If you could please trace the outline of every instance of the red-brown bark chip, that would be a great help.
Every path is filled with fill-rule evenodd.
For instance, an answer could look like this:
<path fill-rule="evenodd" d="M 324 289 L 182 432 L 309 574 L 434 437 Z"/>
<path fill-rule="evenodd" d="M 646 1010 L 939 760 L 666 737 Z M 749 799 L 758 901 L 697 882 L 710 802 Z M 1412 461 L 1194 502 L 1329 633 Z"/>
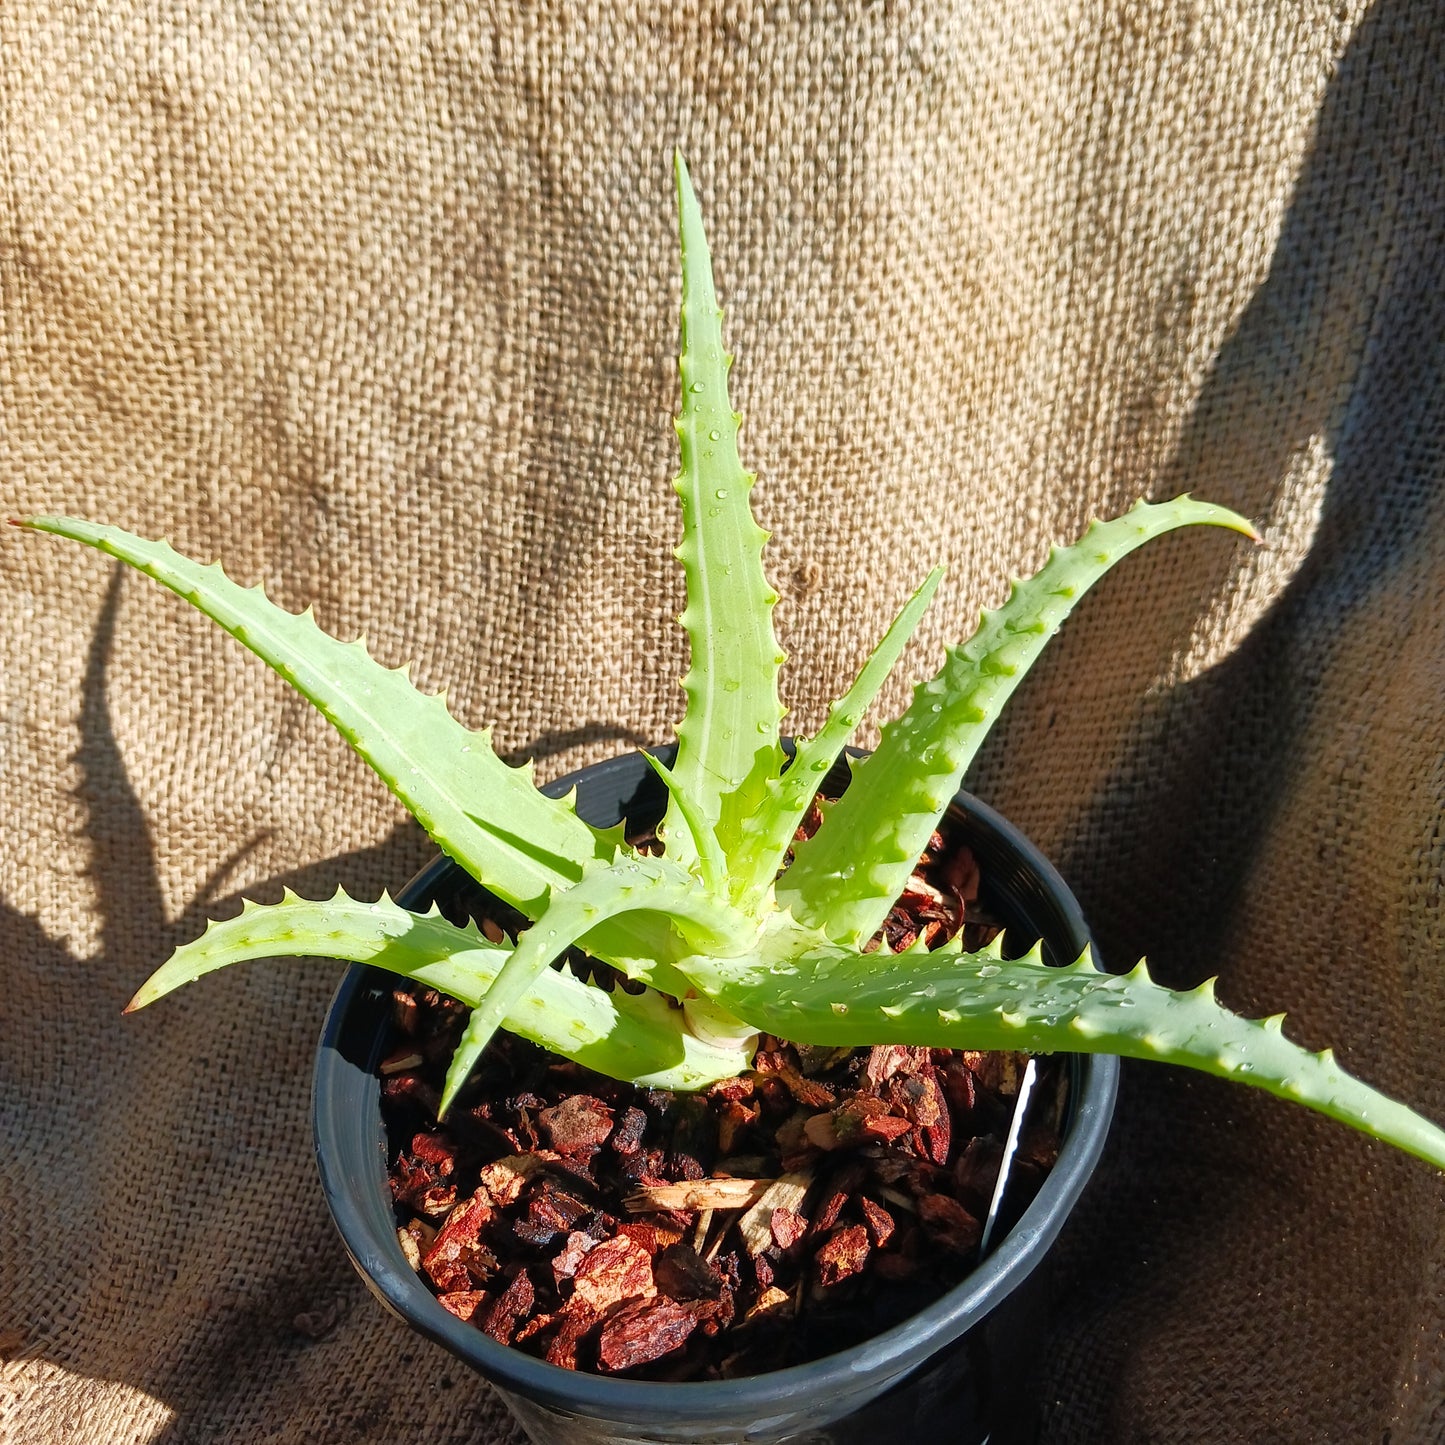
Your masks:
<path fill-rule="evenodd" d="M 527 1218 L 533 1237 L 554 1236 L 559 1233 L 568 1233 L 590 1212 L 587 1204 L 561 1188 L 553 1179 L 543 1176 L 528 1203 Z"/>
<path fill-rule="evenodd" d="M 958 1057 L 949 1055 L 938 1066 L 940 1078 L 949 1107 L 956 1115 L 967 1116 L 975 1109 L 977 1098 L 977 1079 L 973 1072 Z"/>
<path fill-rule="evenodd" d="M 400 1033 L 408 1038 L 416 1035 L 421 1013 L 421 1006 L 415 994 L 409 989 L 397 987 L 392 992 L 392 1015 L 395 1026 Z"/>
<path fill-rule="evenodd" d="M 448 1178 L 455 1172 L 457 1149 L 455 1142 L 443 1133 L 430 1133 L 423 1131 L 415 1134 L 412 1140 L 410 1152 L 414 1160 L 433 1169 L 437 1178 Z"/>
<path fill-rule="evenodd" d="M 677 1243 L 660 1252 L 653 1262 L 654 1277 L 657 1288 L 672 1299 L 682 1301 L 719 1298 L 725 1283 L 720 1272 L 703 1258 L 689 1245 Z"/>
<path fill-rule="evenodd" d="M 444 1246 L 460 1244 L 476 1245 L 479 1241 L 482 1231 L 490 1223 L 493 1212 L 488 1201 L 480 1195 L 475 1195 L 453 1210 L 440 1228 L 433 1245 L 433 1251 Z"/>
<path fill-rule="evenodd" d="M 452 1210 L 422 1262 L 424 1269 L 440 1291 L 448 1293 L 470 1289 L 475 1281 L 485 1280 L 495 1269 L 495 1259 L 481 1241 L 481 1234 L 493 1216 L 487 1201 L 479 1194 Z"/>
<path fill-rule="evenodd" d="M 946 1100 L 933 1077 L 934 1071 L 931 1064 L 924 1064 L 918 1072 L 897 1075 L 889 1081 L 887 1092 L 894 1109 L 919 1127 L 932 1127 L 946 1110 Z"/>
<path fill-rule="evenodd" d="M 770 1226 L 773 1242 L 781 1249 L 785 1251 L 789 1249 L 807 1233 L 809 1221 L 799 1213 L 785 1206 L 780 1206 L 772 1211 Z"/>
<path fill-rule="evenodd" d="M 1026 1125 L 1023 1129 L 1019 1145 L 1018 1158 L 1033 1164 L 1046 1171 L 1056 1164 L 1061 1144 L 1058 1133 L 1051 1127 L 1044 1125 Z"/>
<path fill-rule="evenodd" d="M 414 1210 L 435 1217 L 447 1213 L 457 1201 L 455 1184 L 440 1181 L 434 1166 L 404 1151 L 398 1155 L 389 1177 L 392 1193 L 397 1202 Z"/>
<path fill-rule="evenodd" d="M 884 1246 L 893 1235 L 895 1228 L 895 1222 L 888 1210 L 881 1205 L 865 1197 L 860 1197 L 858 1203 L 863 1214 L 870 1239 L 874 1245 L 880 1247 Z"/>
<path fill-rule="evenodd" d="M 956 1200 L 944 1194 L 924 1194 L 917 1200 L 919 1217 L 930 1239 L 942 1247 L 958 1254 L 967 1254 L 976 1249 L 981 1233 L 981 1223 Z"/>
<path fill-rule="evenodd" d="M 616 1373 L 655 1361 L 682 1348 L 698 1324 L 697 1315 L 686 1306 L 664 1295 L 626 1305 L 604 1323 L 598 1339 L 598 1365 L 605 1372 Z"/>
<path fill-rule="evenodd" d="M 606 1142 L 614 1127 L 614 1115 L 612 1109 L 600 1100 L 588 1095 L 569 1095 L 553 1107 L 541 1109 L 536 1118 L 555 1149 L 565 1156 L 585 1156 L 595 1152 Z"/>
<path fill-rule="evenodd" d="M 655 1255 L 661 1250 L 682 1240 L 684 1232 L 680 1229 L 664 1224 L 626 1219 L 616 1226 L 616 1234 L 630 1237 L 639 1243 L 649 1255 Z"/>
<path fill-rule="evenodd" d="M 609 1140 L 610 1146 L 620 1157 L 627 1158 L 635 1155 L 639 1152 L 648 1121 L 646 1113 L 642 1109 L 635 1107 L 628 1107 L 617 1122 Z"/>
<path fill-rule="evenodd" d="M 993 1138 L 973 1138 L 955 1161 L 952 1170 L 956 1195 L 985 1210 L 991 1198 L 1002 1159 L 1002 1144 Z"/>
<path fill-rule="evenodd" d="M 435 1117 L 440 1103 L 440 1092 L 428 1083 L 418 1072 L 406 1072 L 383 1078 L 381 1092 L 383 1101 L 388 1105 L 409 1107 L 430 1117 Z"/>
<path fill-rule="evenodd" d="M 717 1124 L 718 1128 L 718 1150 L 721 1155 L 730 1154 L 738 1142 L 758 1119 L 761 1111 L 757 1104 L 724 1099 L 718 1106 Z"/>
<path fill-rule="evenodd" d="M 841 1145 L 859 1144 L 878 1137 L 897 1137 L 897 1131 L 878 1134 L 876 1121 L 890 1117 L 890 1105 L 872 1094 L 858 1093 L 848 1096 L 830 1115 L 833 1129 Z M 908 1129 L 909 1121 L 903 1120 L 903 1133 Z M 883 1125 L 884 1131 L 892 1131 L 892 1125 Z"/>
<path fill-rule="evenodd" d="M 522 1269 L 514 1276 L 500 1296 L 489 1307 L 480 1325 L 484 1332 L 502 1344 L 509 1344 L 520 1322 L 526 1319 L 535 1307 L 535 1290 L 526 1269 Z"/>
<path fill-rule="evenodd" d="M 656 1293 L 651 1257 L 640 1243 L 626 1235 L 620 1235 L 599 1245 L 587 1254 L 574 1275 L 574 1300 L 583 1300 L 595 1313 L 600 1314 L 629 1299 L 649 1297 Z"/>
<path fill-rule="evenodd" d="M 876 1087 L 885 1083 L 899 1072 L 916 1072 L 928 1055 L 928 1050 L 907 1045 L 875 1045 L 870 1051 L 864 1075 L 870 1084 Z"/>
<path fill-rule="evenodd" d="M 833 1090 L 818 1080 L 809 1078 L 791 1061 L 783 1062 L 776 1072 L 796 1101 L 809 1109 L 831 1109 L 836 1101 L 836 1096 Z"/>
<path fill-rule="evenodd" d="M 964 845 L 958 845 L 945 861 L 942 871 L 942 882 L 963 908 L 977 899 L 981 880 L 979 866 L 972 850 Z"/>
<path fill-rule="evenodd" d="M 574 1231 L 568 1235 L 563 1248 L 550 1262 L 554 1281 L 559 1285 L 565 1280 L 573 1278 L 586 1255 L 597 1245 L 598 1241 L 584 1231 Z"/>
<path fill-rule="evenodd" d="M 544 1357 L 547 1362 L 561 1368 L 577 1369 L 577 1347 L 598 1321 L 598 1314 L 584 1301 L 574 1296 L 551 1320 L 557 1324 L 557 1331 L 547 1349 Z"/>
<path fill-rule="evenodd" d="M 845 1167 L 835 1172 L 830 1182 L 830 1189 L 812 1216 L 811 1225 L 814 1235 L 829 1232 L 837 1222 L 844 1206 L 866 1178 L 864 1166 L 855 1159 L 850 1159 Z"/>
<path fill-rule="evenodd" d="M 934 1163 L 942 1167 L 948 1163 L 951 1150 L 952 1122 L 945 1095 L 941 1082 L 931 1070 L 928 1076 L 928 1088 L 936 1106 L 936 1113 L 933 1123 L 921 1126 L 920 1130 L 926 1156 Z"/>
<path fill-rule="evenodd" d="M 422 1190 L 411 1202 L 419 1214 L 435 1218 L 439 1218 L 448 1214 L 457 1203 L 458 1193 L 456 1186 L 450 1183 L 439 1183 Z"/>
<path fill-rule="evenodd" d="M 818 1282 L 825 1287 L 830 1287 L 861 1271 L 866 1264 L 871 1248 L 867 1229 L 862 1225 L 851 1225 L 838 1230 L 820 1248 L 815 1257 L 815 1266 Z"/>
<path fill-rule="evenodd" d="M 471 1321 L 482 1307 L 487 1298 L 486 1292 L 479 1290 L 460 1290 L 439 1294 L 438 1302 L 461 1321 Z"/>
<path fill-rule="evenodd" d="M 508 1156 L 482 1167 L 479 1177 L 479 1184 L 497 1207 L 505 1207 L 515 1202 L 520 1195 L 526 1181 L 548 1161 L 544 1154 L 529 1153 Z"/>
<path fill-rule="evenodd" d="M 745 1102 L 752 1098 L 756 1090 L 755 1080 L 746 1075 L 737 1075 L 717 1081 L 708 1088 L 707 1097 L 711 1100 L 718 1100 L 732 1102 Z"/>
<path fill-rule="evenodd" d="M 862 1120 L 859 1130 L 860 1139 L 870 1142 L 890 1143 L 911 1131 L 912 1126 L 909 1120 L 898 1115 L 885 1113 L 868 1116 Z"/>

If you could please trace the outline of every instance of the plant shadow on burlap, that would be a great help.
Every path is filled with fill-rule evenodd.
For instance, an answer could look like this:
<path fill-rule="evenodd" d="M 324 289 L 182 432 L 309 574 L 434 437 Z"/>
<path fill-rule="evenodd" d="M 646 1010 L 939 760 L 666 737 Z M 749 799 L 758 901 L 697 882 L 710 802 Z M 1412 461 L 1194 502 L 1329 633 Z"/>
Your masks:
<path fill-rule="evenodd" d="M 210 1422 L 223 1415 L 235 1439 L 293 1440 L 267 1398 L 253 1411 L 245 1402 L 260 1379 L 275 1386 L 293 1359 L 355 1332 L 359 1344 L 335 1368 L 369 1375 L 376 1399 L 350 1387 L 328 1413 L 341 1439 L 395 1438 L 397 1423 L 385 1368 L 363 1363 L 369 1354 L 420 1365 L 431 1385 L 451 1389 L 450 1432 L 428 1438 L 454 1441 L 522 1439 L 481 1381 L 437 1365 L 428 1348 L 378 1309 L 361 1289 L 320 1200 L 309 1139 L 309 1070 L 331 979 L 294 974 L 295 988 L 266 986 L 226 1001 L 222 1026 L 208 1003 L 144 1041 L 120 1017 L 132 981 L 154 958 L 202 929 L 208 917 L 238 913 L 242 897 L 215 891 L 242 859 L 233 857 L 176 919 L 166 917 L 149 829 L 117 748 L 106 699 L 107 665 L 124 578 L 116 567 L 98 620 L 82 690 L 78 763 L 102 940 L 94 957 L 81 958 L 0 899 L 0 956 L 44 985 L 14 976 L 0 996 L 0 1028 L 8 1040 L 45 1040 L 48 1067 L 22 1048 L 22 1068 L 5 1068 L 5 1140 L 23 1159 L 34 1199 L 6 1198 L 6 1248 L 0 1252 L 0 1299 L 21 1315 L 6 1317 L 7 1355 L 54 1360 L 68 1372 L 121 1380 L 174 1410 L 174 1421 L 148 1440 L 173 1445 L 213 1438 Z M 375 846 L 289 872 L 246 890 L 247 896 L 279 897 L 283 887 L 318 896 L 341 880 L 374 893 L 415 871 L 432 851 L 421 829 L 406 825 Z M 37 1255 L 76 1258 L 108 1254 L 115 1234 L 134 1237 L 137 1223 L 159 1214 L 166 1238 L 144 1242 L 147 1273 L 93 1275 L 84 1290 L 37 1297 Z M 247 1209 L 242 1201 L 214 1197 L 237 1186 L 226 1153 L 268 1160 L 266 1221 L 252 1238 L 218 1239 L 217 1224 Z M 65 1158 L 53 1149 L 56 1113 L 101 1117 L 104 1098 L 125 1097 L 128 1138 L 74 1131 L 87 1145 Z M 160 1357 L 147 1351 L 146 1318 L 153 1310 L 180 1307 L 187 1337 Z M 128 1439 L 122 1420 L 89 1418 L 77 1403 L 74 1439 Z M 137 1320 L 136 1332 L 71 1330 L 91 1312 Z M 175 1091 L 150 1095 L 156 1047 L 164 1048 Z M 15 1000 L 52 999 L 53 1018 L 12 1017 Z M 97 1200 L 86 1181 L 97 1176 L 128 1181 L 120 1196 Z M 149 1168 L 119 1165 L 112 1153 L 135 1160 L 137 1134 L 148 1142 Z M 66 1040 L 86 1040 L 100 1052 L 87 1066 Z M 243 1163 L 240 1187 L 256 1187 Z"/>
<path fill-rule="evenodd" d="M 1271 482 L 1320 443 L 1333 459 L 1310 549 L 1288 586 L 1224 663 L 1154 697 L 1125 756 L 1060 854 L 1109 959 L 1168 951 L 1164 980 L 1179 987 L 1220 972 L 1223 996 L 1250 1012 L 1287 987 L 1295 1036 L 1317 1043 L 1347 1027 L 1371 1080 L 1445 1111 L 1438 1059 L 1445 1013 L 1437 922 L 1404 916 L 1410 894 L 1440 901 L 1442 778 L 1410 775 L 1445 748 L 1438 710 L 1445 646 L 1436 614 L 1445 583 L 1445 351 L 1445 123 L 1445 41 L 1427 6 L 1379 4 L 1361 24 L 1329 89 L 1269 272 L 1214 365 L 1161 495 L 1188 485 L 1257 517 Z M 1442 1437 L 1444 1191 L 1439 1177 L 1219 1081 L 1125 1066 L 1119 1115 L 1099 1181 L 1069 1236 L 1056 1350 L 1044 1368 L 1047 1440 L 1435 1440 Z M 1113 643 L 1084 624 L 1051 668 L 1083 671 Z M 1101 870 L 1091 858 L 1092 839 L 1134 839 L 1123 865 Z M 1157 606 L 1191 605 L 1182 589 L 1160 588 Z M 1211 1432 L 1197 1433 L 1206 1402 L 1224 1412 Z"/>

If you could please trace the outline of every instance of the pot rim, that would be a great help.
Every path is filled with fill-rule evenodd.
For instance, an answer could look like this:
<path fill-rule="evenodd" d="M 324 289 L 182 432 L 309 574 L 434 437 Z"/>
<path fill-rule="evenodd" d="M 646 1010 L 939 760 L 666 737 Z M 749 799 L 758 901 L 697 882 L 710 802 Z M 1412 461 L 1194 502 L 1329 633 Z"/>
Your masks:
<path fill-rule="evenodd" d="M 348 1253 L 369 1288 L 391 1312 L 500 1386 L 563 1410 L 664 1421 L 733 1419 L 739 1409 L 786 1414 L 799 1393 L 858 1388 L 861 1377 L 902 1377 L 981 1320 L 1034 1270 L 1054 1241 L 1092 1174 L 1104 1146 L 1118 1085 L 1119 1059 L 1107 1054 L 1074 1055 L 1071 1117 L 1056 1164 L 1021 1218 L 974 1272 L 937 1300 L 904 1321 L 854 1346 L 811 1362 L 726 1381 L 666 1382 L 627 1380 L 560 1368 L 498 1342 L 445 1310 L 404 1260 L 393 1226 L 379 1238 L 375 1207 L 368 1213 L 359 1189 L 385 1197 L 386 1143 L 379 1117 L 379 1086 L 374 1075 L 343 1055 L 339 1044 L 347 1013 L 390 975 L 363 965 L 353 965 L 339 984 L 322 1029 L 313 1080 L 313 1140 L 323 1193 Z M 1070 930 L 1088 940 L 1088 931 L 1076 902 L 1056 870 L 1025 836 L 991 807 L 960 790 L 954 804 L 1004 840 L 1060 910 Z M 396 897 L 405 905 L 430 892 L 455 863 L 441 854 L 419 872 Z M 556 796 L 635 757 L 633 753 L 566 775 L 543 789 Z M 359 1149 L 356 1135 L 368 1111 L 375 1113 L 376 1132 L 372 1150 Z M 343 1166 L 346 1157 L 365 1158 L 375 1173 L 369 1181 Z"/>

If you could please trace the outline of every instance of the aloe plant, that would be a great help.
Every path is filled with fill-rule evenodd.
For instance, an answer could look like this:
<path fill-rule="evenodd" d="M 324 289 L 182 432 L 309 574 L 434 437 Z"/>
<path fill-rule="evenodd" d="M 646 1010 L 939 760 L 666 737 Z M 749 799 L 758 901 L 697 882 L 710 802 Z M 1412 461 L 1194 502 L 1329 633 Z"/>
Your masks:
<path fill-rule="evenodd" d="M 1088 588 L 1134 548 L 1181 525 L 1208 525 L 1256 536 L 1243 517 L 1185 496 L 1091 525 L 1076 544 L 1058 549 L 923 683 L 809 838 L 794 840 L 820 780 L 850 740 L 933 595 L 942 569 L 926 577 L 819 730 L 789 757 L 780 740 L 779 652 L 762 558 L 765 537 L 750 509 L 754 476 L 742 467 L 710 260 L 695 195 L 681 160 L 676 167 L 683 272 L 679 494 L 691 662 L 673 766 L 648 756 L 669 791 L 658 857 L 635 850 L 618 830 L 596 830 L 494 753 L 488 733 L 469 730 L 399 672 L 377 664 L 360 641 L 342 643 L 223 573 L 116 528 L 62 517 L 31 517 L 23 525 L 86 543 L 137 568 L 207 613 L 319 708 L 451 857 L 480 883 L 533 921 L 512 944 L 402 909 L 387 898 L 252 905 L 179 949 L 135 994 L 135 1009 L 202 975 L 247 958 L 293 955 L 366 962 L 441 988 L 472 1007 L 468 1025 L 447 1073 L 444 1114 L 495 1031 L 502 1026 L 599 1071 L 648 1085 L 695 1089 L 748 1068 L 757 1030 L 816 1045 L 912 1044 L 977 1049 L 1098 1051 L 1171 1062 L 1236 1079 L 1314 1108 L 1445 1168 L 1445 1132 L 1283 1036 L 1280 1018 L 1246 1021 L 1217 1004 L 1210 983 L 1188 993 L 1157 987 L 1142 964 L 1122 977 L 1098 970 L 1087 955 L 1066 967 L 949 944 L 894 953 L 875 937 L 986 734 L 1020 679 Z M 575 944 L 650 987 L 642 995 L 603 991 L 551 966 Z"/>

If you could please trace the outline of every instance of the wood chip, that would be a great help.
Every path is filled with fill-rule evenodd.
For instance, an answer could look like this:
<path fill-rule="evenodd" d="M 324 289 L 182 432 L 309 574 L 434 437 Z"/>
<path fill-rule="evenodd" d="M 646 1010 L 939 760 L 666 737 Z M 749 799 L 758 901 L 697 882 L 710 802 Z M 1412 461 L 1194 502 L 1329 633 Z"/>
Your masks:
<path fill-rule="evenodd" d="M 420 1272 L 422 1268 L 422 1256 L 429 1251 L 436 1236 L 436 1229 L 421 1219 L 415 1219 L 397 1230 L 399 1244 L 410 1267 L 415 1271 Z"/>
<path fill-rule="evenodd" d="M 649 1186 L 626 1197 L 624 1203 L 629 1212 L 640 1213 L 658 1210 L 697 1211 L 707 1209 L 728 1209 L 745 1208 L 759 1201 L 773 1181 L 732 1179 L 704 1179 L 696 1181 Z"/>
<path fill-rule="evenodd" d="M 739 1229 L 748 1252 L 755 1256 L 774 1244 L 772 1221 L 774 1211 L 782 1207 L 801 1216 L 803 1200 L 814 1180 L 810 1173 L 798 1172 L 785 1174 L 777 1179 L 766 1182 L 766 1187 L 739 1221 Z"/>

